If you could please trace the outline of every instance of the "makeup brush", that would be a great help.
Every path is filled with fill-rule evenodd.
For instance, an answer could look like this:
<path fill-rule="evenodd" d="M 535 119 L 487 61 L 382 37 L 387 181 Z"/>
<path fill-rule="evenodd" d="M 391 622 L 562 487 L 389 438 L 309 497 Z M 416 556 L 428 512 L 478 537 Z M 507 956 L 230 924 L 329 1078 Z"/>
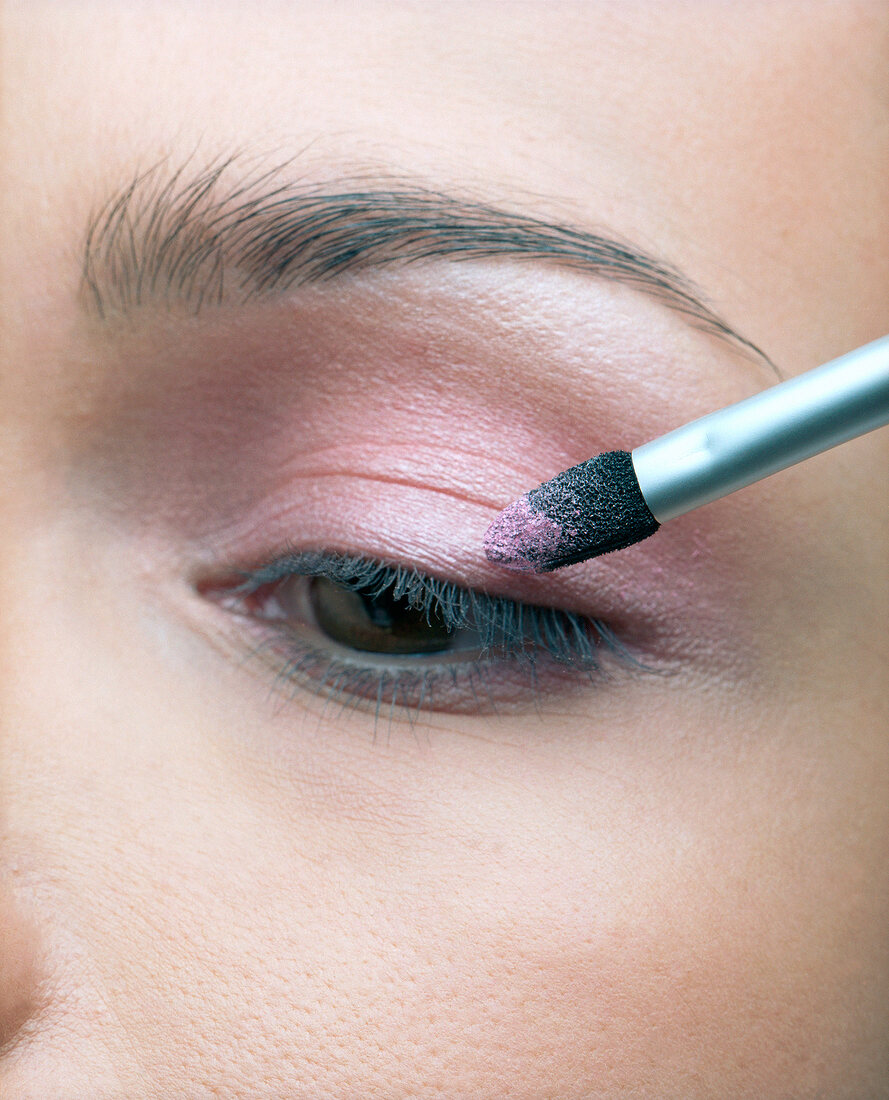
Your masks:
<path fill-rule="evenodd" d="M 888 335 L 763 392 L 695 420 L 629 452 L 615 451 L 600 454 L 553 477 L 508 506 L 490 525 L 484 539 L 485 553 L 490 561 L 513 570 L 539 573 L 547 572 L 635 544 L 655 533 L 661 524 L 835 446 L 889 423 L 889 339 Z"/>

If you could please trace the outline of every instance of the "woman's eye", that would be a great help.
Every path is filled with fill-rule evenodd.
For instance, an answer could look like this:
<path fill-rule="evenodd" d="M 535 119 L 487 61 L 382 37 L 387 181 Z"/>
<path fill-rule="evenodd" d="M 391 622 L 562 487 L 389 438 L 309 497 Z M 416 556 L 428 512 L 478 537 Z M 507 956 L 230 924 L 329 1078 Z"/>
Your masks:
<path fill-rule="evenodd" d="M 586 683 L 598 672 L 604 655 L 622 656 L 622 647 L 605 622 L 555 608 L 529 605 L 424 575 L 415 569 L 347 555 L 307 552 L 289 553 L 249 573 L 222 598 L 226 607 L 265 629 L 263 647 L 279 664 L 279 677 L 323 696 L 367 702 L 378 716 L 380 708 L 472 712 L 492 711 L 500 701 L 530 701 L 548 685 L 560 691 L 575 677 Z"/>
<path fill-rule="evenodd" d="M 447 626 L 438 608 L 423 610 L 409 604 L 404 597 L 396 598 L 389 592 L 374 594 L 352 591 L 325 577 L 311 577 L 309 581 L 309 603 L 317 626 L 323 634 L 343 645 L 359 651 L 407 655 L 445 652 L 451 648 L 455 633 Z"/>

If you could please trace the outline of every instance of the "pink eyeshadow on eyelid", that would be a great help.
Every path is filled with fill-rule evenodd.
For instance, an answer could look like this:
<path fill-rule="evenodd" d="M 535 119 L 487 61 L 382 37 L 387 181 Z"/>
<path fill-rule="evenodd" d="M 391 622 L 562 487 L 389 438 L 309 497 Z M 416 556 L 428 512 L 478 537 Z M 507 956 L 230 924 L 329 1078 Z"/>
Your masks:
<path fill-rule="evenodd" d="M 503 336 L 494 355 L 490 343 L 447 319 L 454 341 L 405 335 L 374 315 L 359 324 L 353 311 L 337 325 L 295 313 L 278 326 L 246 331 L 247 339 L 211 336 L 169 357 L 178 370 L 124 421 L 120 461 L 111 463 L 124 501 L 138 502 L 144 529 L 164 523 L 175 537 L 210 549 L 220 563 L 258 564 L 291 542 L 299 549 L 331 549 L 401 561 L 467 585 L 496 584 L 516 599 L 573 605 L 619 620 L 639 610 L 677 630 L 703 631 L 716 646 L 745 634 L 744 623 L 727 621 L 743 606 L 743 577 L 734 543 L 752 540 L 725 511 L 673 526 L 642 546 L 543 578 L 497 573 L 483 558 L 483 533 L 499 510 L 556 472 L 605 449 L 628 448 L 690 417 L 695 401 L 715 406 L 745 394 L 710 395 L 710 384 L 663 389 L 656 381 L 679 370 L 655 339 L 601 340 L 601 353 L 590 352 L 590 369 L 574 378 L 571 358 L 559 359 L 558 325 L 546 377 L 532 391 L 523 383 L 544 342 Z M 155 348 L 145 362 L 156 371 Z"/>
<path fill-rule="evenodd" d="M 638 546 L 547 575 L 509 573 L 486 562 L 481 541 L 494 512 L 485 505 L 435 492 L 430 486 L 384 485 L 354 475 L 310 480 L 304 485 L 285 485 L 229 531 L 214 555 L 224 562 L 250 567 L 264 564 L 290 544 L 297 550 L 330 550 L 414 565 L 422 571 L 471 587 L 485 588 L 524 602 L 548 604 L 605 619 L 629 640 L 663 635 L 676 652 L 689 648 L 717 664 L 738 664 L 738 650 L 748 648 L 754 632 L 747 569 L 740 570 L 731 529 L 722 530 L 716 513 L 681 518 Z"/>

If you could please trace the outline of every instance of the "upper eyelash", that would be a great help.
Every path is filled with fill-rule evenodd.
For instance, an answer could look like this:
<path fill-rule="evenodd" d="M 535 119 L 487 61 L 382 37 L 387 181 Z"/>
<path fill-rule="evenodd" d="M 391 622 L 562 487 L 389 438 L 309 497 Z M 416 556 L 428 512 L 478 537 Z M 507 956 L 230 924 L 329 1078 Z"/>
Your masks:
<path fill-rule="evenodd" d="M 559 663 L 590 670 L 598 667 L 597 650 L 603 645 L 611 652 L 623 652 L 623 647 L 605 623 L 597 619 L 551 607 L 527 604 L 432 577 L 415 568 L 339 553 L 307 552 L 287 552 L 269 564 L 240 574 L 243 580 L 233 592 L 246 595 L 266 586 L 297 576 L 323 576 L 345 587 L 374 598 L 388 592 L 395 599 L 403 599 L 412 607 L 425 613 L 428 622 L 434 612 L 452 632 L 469 627 L 479 633 L 481 657 L 489 653 L 531 655 L 532 650 L 542 650 Z"/>

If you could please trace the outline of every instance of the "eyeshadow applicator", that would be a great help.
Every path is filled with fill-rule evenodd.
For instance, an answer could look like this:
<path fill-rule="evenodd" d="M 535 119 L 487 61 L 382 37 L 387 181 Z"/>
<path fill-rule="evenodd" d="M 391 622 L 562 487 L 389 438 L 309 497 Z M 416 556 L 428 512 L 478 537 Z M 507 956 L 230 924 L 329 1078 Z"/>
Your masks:
<path fill-rule="evenodd" d="M 518 499 L 502 511 L 486 531 L 484 545 L 488 560 L 515 571 L 543 573 L 632 545 L 655 533 L 661 524 L 824 451 L 889 423 L 889 340 L 887 336 L 742 401 L 695 420 L 631 451 L 609 451 L 564 471 Z"/>

